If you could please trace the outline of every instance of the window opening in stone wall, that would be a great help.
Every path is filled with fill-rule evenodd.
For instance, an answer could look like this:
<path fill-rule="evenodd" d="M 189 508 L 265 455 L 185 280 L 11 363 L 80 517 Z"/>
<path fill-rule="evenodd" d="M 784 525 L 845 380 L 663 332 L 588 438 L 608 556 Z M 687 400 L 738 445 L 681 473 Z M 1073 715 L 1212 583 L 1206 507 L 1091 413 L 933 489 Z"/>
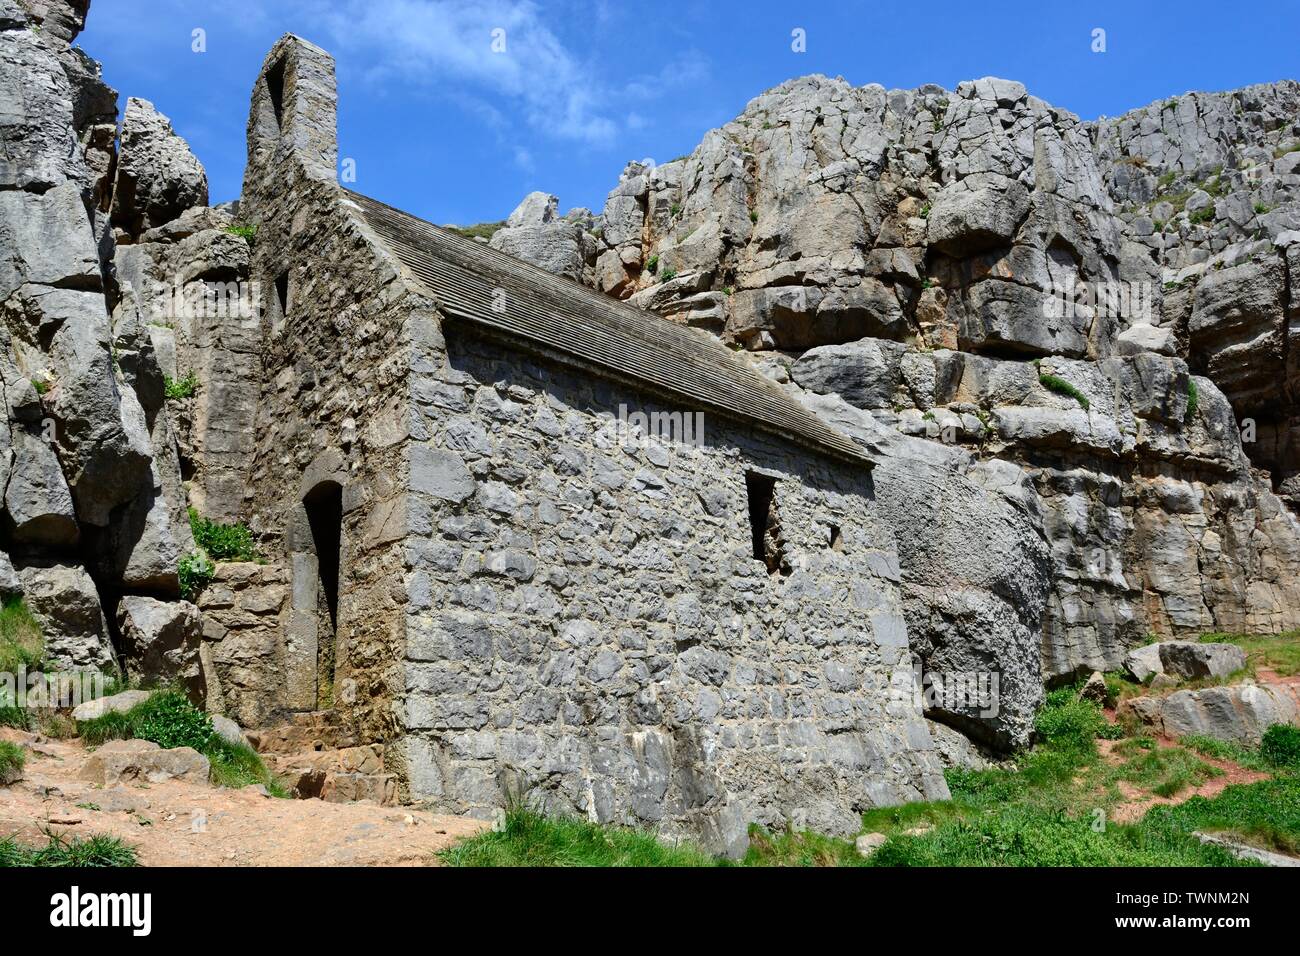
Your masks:
<path fill-rule="evenodd" d="M 835 551 L 843 551 L 843 534 L 840 526 L 835 524 L 830 524 L 828 527 L 828 546 Z"/>
<path fill-rule="evenodd" d="M 775 478 L 755 472 L 746 472 L 746 484 L 754 559 L 764 562 L 769 574 L 789 575 L 790 567 L 785 554 L 786 543 L 781 526 L 778 506 L 775 494 Z"/>
<path fill-rule="evenodd" d="M 341 566 L 342 487 L 336 482 L 326 481 L 317 485 L 303 499 L 317 560 L 319 580 L 317 613 L 318 627 L 317 674 L 318 706 L 325 710 L 333 706 L 333 690 L 337 674 L 337 629 L 339 586 Z"/>
<path fill-rule="evenodd" d="M 274 112 L 277 128 L 282 125 L 284 78 L 284 60 L 280 59 L 268 70 L 266 76 L 266 81 Z"/>
<path fill-rule="evenodd" d="M 281 318 L 287 318 L 288 283 L 289 279 L 287 271 L 278 276 L 274 282 L 277 300 L 279 306 Z"/>

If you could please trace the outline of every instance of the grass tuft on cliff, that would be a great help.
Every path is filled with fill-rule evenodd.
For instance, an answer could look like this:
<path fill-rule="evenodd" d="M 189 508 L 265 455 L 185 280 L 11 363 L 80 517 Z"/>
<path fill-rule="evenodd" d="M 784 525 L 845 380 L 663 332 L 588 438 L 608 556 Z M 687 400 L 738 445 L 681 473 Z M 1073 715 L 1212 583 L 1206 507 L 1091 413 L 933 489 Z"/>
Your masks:
<path fill-rule="evenodd" d="M 1090 409 L 1090 401 L 1077 387 L 1056 375 L 1043 373 L 1039 375 L 1039 380 L 1042 385 L 1052 392 L 1075 399 L 1086 412 Z"/>

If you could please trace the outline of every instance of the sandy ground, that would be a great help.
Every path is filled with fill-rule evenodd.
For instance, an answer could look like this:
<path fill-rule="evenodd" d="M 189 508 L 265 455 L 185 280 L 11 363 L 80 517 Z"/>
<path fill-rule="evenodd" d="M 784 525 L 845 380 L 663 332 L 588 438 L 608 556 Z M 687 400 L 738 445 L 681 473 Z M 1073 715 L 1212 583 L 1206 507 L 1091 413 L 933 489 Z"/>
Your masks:
<path fill-rule="evenodd" d="M 484 822 L 401 807 L 383 807 L 370 803 L 335 804 L 316 800 L 289 800 L 266 797 L 256 787 L 235 790 L 175 781 L 100 787 L 76 780 L 87 752 L 78 741 L 54 741 L 3 728 L 0 736 L 25 745 L 27 761 L 23 780 L 0 791 L 0 836 L 12 836 L 22 843 L 43 842 L 42 828 L 68 835 L 112 834 L 136 848 L 143 866 L 390 866 L 437 865 L 435 852 L 485 828 Z"/>

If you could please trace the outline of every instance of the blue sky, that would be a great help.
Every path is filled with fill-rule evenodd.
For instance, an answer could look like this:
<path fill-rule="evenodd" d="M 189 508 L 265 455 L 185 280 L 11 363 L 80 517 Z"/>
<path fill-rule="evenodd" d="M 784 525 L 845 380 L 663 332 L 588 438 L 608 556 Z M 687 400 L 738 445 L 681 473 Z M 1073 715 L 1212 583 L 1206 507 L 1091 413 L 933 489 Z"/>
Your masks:
<path fill-rule="evenodd" d="M 959 2 L 670 2 L 485 0 L 94 0 L 81 47 L 104 64 L 105 79 L 121 94 L 147 98 L 169 117 L 207 167 L 213 203 L 237 197 L 241 184 L 248 96 L 262 59 L 277 37 L 290 30 L 323 46 L 336 57 L 340 91 L 340 155 L 356 160 L 358 190 L 437 222 L 469 223 L 502 218 L 532 189 L 558 194 L 562 209 L 583 205 L 598 210 L 627 160 L 649 157 L 661 162 L 692 150 L 705 131 L 737 115 L 754 95 L 793 76 L 818 72 L 893 88 L 932 82 L 951 88 L 964 79 L 992 75 L 1021 80 L 1035 95 L 1087 118 L 1118 113 L 1190 89 L 1217 90 L 1300 75 L 1300 3 L 1284 0 L 1224 6 L 1221 2 L 963 0 Z M 1106 52 L 1091 52 L 1096 28 L 1105 30 Z M 493 52 L 493 29 L 505 30 L 505 52 Z M 805 31 L 806 52 L 793 52 L 792 32 Z M 206 53 L 192 50 L 195 29 L 205 31 Z"/>

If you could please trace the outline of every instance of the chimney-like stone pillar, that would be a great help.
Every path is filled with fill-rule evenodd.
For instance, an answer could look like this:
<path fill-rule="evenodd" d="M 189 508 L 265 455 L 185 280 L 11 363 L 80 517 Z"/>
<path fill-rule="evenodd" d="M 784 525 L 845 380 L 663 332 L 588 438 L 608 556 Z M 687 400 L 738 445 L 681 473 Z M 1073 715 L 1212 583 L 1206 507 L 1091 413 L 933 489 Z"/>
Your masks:
<path fill-rule="evenodd" d="M 325 51 L 296 35 L 286 34 L 272 48 L 265 59 L 253 90 L 247 129 L 248 158 L 243 187 L 243 200 L 256 202 L 268 179 L 271 183 L 293 174 L 282 167 L 287 162 L 293 162 L 312 178 L 337 180 L 337 96 L 333 57 Z"/>

